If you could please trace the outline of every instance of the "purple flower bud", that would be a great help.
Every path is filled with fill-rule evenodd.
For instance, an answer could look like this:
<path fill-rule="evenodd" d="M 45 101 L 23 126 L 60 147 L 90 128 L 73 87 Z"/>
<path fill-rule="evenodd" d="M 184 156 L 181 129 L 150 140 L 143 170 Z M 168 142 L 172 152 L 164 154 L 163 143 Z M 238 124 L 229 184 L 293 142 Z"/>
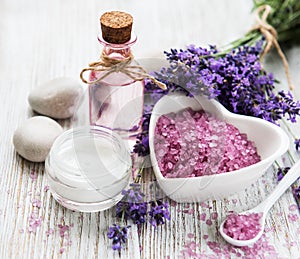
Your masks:
<path fill-rule="evenodd" d="M 130 226 L 124 226 L 122 227 L 118 225 L 114 224 L 113 225 L 113 226 L 108 229 L 107 236 L 110 239 L 112 239 L 112 246 L 113 250 L 121 250 L 122 246 L 122 245 L 126 243 L 127 239 L 128 228 L 130 228 Z"/>
<path fill-rule="evenodd" d="M 296 150 L 298 151 L 300 146 L 300 139 L 295 139 L 294 143 L 295 145 Z"/>
<path fill-rule="evenodd" d="M 116 208 L 116 216 L 120 218 L 127 220 L 129 219 L 133 221 L 133 223 L 139 225 L 145 222 L 145 218 L 147 213 L 147 203 L 143 201 L 144 199 L 144 195 L 141 191 L 140 186 L 140 184 L 133 183 L 131 184 L 130 185 L 130 189 L 122 191 L 123 197 L 121 201 L 117 203 Z"/>
<path fill-rule="evenodd" d="M 168 220 L 170 220 L 169 206 L 168 203 L 163 203 L 162 201 L 158 200 L 159 201 L 155 201 L 151 202 L 151 208 L 149 212 L 148 212 L 150 224 L 156 227 L 159 225 L 163 224 Z"/>

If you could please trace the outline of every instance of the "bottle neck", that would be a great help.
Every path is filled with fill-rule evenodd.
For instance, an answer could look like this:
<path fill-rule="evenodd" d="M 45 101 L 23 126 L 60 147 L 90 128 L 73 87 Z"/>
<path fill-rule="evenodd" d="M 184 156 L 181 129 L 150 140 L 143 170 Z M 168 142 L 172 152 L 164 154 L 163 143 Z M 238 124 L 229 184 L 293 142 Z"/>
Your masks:
<path fill-rule="evenodd" d="M 132 48 L 128 47 L 121 49 L 116 49 L 109 47 L 104 47 L 102 51 L 105 55 L 111 58 L 121 60 L 127 58 L 131 55 L 131 49 Z"/>
<path fill-rule="evenodd" d="M 103 40 L 102 36 L 100 36 L 99 35 L 98 40 L 103 47 L 103 51 L 105 55 L 111 58 L 118 59 L 120 60 L 123 59 L 130 57 L 131 53 L 131 45 L 132 47 L 135 43 L 137 39 L 137 37 L 133 34 L 132 33 L 131 39 L 127 42 L 123 44 L 114 44 L 107 42 Z"/>

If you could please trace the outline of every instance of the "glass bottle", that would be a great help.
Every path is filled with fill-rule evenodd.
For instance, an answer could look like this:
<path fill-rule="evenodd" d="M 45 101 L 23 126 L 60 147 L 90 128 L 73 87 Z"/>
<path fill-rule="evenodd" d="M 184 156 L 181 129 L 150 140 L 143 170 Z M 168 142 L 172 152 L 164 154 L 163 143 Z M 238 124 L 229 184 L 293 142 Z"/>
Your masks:
<path fill-rule="evenodd" d="M 132 78 L 128 75 L 122 72 L 112 72 L 99 81 L 98 79 L 107 73 L 107 71 L 95 71 L 91 71 L 89 80 L 96 83 L 89 84 L 89 102 L 90 124 L 105 127 L 115 131 L 125 139 L 133 139 L 141 131 L 141 122 L 143 113 L 144 93 L 144 85 L 143 81 L 138 81 Z M 116 30 L 115 25 L 107 29 L 110 24 L 102 24 L 102 18 L 108 13 L 103 14 L 100 20 L 101 22 L 102 34 L 98 38 L 99 42 L 103 45 L 102 55 L 111 59 L 122 61 L 132 57 L 131 48 L 138 38 L 131 32 L 131 28 L 128 36 L 128 28 L 124 28 L 126 21 L 122 23 L 122 15 L 129 15 L 122 12 L 108 12 L 114 18 L 118 18 L 121 25 Z M 138 64 L 132 59 L 128 66 L 134 66 Z"/>

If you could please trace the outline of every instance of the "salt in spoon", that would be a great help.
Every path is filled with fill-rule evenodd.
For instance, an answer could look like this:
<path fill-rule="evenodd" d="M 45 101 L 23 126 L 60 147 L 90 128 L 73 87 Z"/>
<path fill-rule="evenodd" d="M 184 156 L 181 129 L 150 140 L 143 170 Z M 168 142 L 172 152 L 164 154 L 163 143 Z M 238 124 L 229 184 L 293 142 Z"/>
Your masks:
<path fill-rule="evenodd" d="M 257 213 L 261 215 L 259 222 L 260 226 L 260 230 L 255 237 L 247 240 L 241 240 L 235 239 L 227 235 L 224 231 L 224 223 L 226 222 L 226 218 L 220 226 L 219 232 L 224 239 L 229 243 L 235 246 L 248 246 L 254 244 L 262 235 L 264 231 L 265 221 L 267 214 L 269 210 L 282 194 L 300 177 L 300 160 L 294 164 L 292 168 L 290 168 L 288 172 L 282 179 L 276 187 L 266 199 L 258 205 L 252 209 L 240 213 L 237 215 L 257 214 Z"/>

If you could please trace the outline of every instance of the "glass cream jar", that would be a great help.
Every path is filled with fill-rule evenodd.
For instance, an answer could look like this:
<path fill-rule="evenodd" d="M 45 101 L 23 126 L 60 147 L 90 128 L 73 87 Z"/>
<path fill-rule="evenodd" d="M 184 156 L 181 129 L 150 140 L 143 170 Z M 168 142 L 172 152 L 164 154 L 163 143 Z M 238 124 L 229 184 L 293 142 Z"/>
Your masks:
<path fill-rule="evenodd" d="M 47 177 L 51 193 L 55 199 L 62 205 L 73 210 L 85 212 L 92 212 L 104 210 L 109 208 L 116 204 L 122 197 L 121 192 L 128 185 L 131 174 L 131 159 L 129 151 L 126 149 L 123 141 L 117 134 L 110 130 L 99 126 L 87 126 L 68 130 L 58 137 L 55 141 L 50 151 L 45 163 Z"/>

